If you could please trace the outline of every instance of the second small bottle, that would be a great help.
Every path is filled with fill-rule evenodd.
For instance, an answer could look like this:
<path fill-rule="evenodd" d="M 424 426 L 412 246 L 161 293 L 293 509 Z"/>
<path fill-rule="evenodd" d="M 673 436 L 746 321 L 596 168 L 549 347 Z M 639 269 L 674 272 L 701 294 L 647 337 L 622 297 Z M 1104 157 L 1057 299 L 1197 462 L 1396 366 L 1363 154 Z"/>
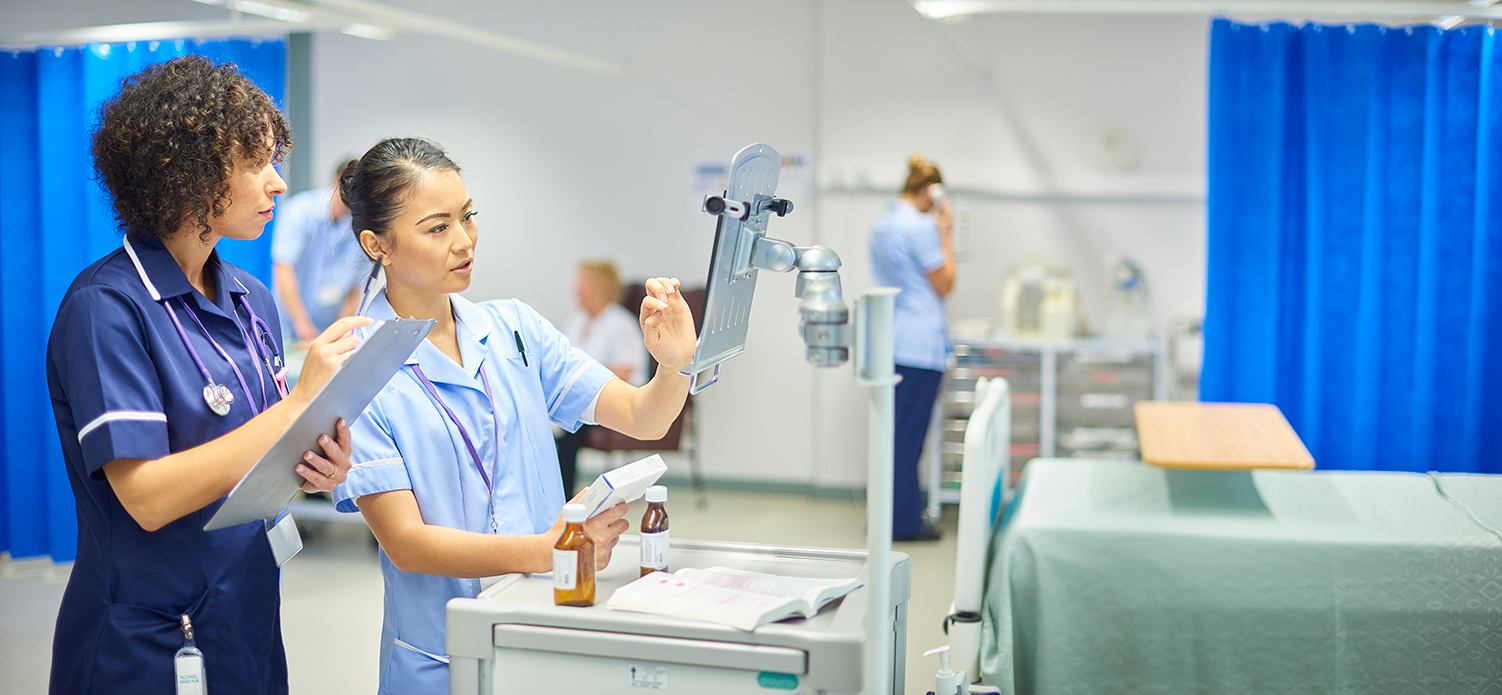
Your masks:
<path fill-rule="evenodd" d="M 561 515 L 566 525 L 553 549 L 553 579 L 555 604 L 567 606 L 593 606 L 595 599 L 595 546 L 585 531 L 583 524 L 587 517 L 586 507 L 580 504 L 565 504 Z"/>
<path fill-rule="evenodd" d="M 655 571 L 669 572 L 669 532 L 668 515 L 665 509 L 665 503 L 667 499 L 667 488 L 663 486 L 650 486 L 644 494 L 649 506 L 643 515 L 640 528 L 641 540 L 641 576 L 645 576 Z"/>

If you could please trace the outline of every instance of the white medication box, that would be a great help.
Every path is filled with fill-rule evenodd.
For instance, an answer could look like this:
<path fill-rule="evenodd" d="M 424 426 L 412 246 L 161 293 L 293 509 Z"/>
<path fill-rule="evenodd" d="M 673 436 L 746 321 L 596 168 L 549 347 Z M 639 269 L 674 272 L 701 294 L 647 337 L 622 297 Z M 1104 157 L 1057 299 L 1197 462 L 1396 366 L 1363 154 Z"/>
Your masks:
<path fill-rule="evenodd" d="M 622 502 L 629 503 L 643 496 L 647 487 L 653 485 L 667 470 L 667 465 L 657 453 L 653 455 L 602 474 L 590 485 L 587 491 L 579 501 L 588 511 L 588 516 L 593 517 L 602 511 Z"/>

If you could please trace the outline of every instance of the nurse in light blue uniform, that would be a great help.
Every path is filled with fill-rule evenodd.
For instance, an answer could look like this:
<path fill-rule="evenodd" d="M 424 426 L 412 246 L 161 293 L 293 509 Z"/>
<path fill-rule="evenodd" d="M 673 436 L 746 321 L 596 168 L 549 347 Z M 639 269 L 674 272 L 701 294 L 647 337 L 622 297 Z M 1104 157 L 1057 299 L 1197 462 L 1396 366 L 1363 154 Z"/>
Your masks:
<path fill-rule="evenodd" d="M 355 164 L 352 160 L 341 165 L 333 186 L 302 192 L 282 200 L 272 232 L 272 257 L 274 264 L 274 287 L 284 335 L 291 341 L 304 342 L 310 340 L 340 317 L 353 314 L 364 277 L 370 266 L 351 231 L 349 210 L 342 202 L 337 190 L 337 177 Z"/>
<path fill-rule="evenodd" d="M 448 693 L 444 606 L 452 598 L 477 596 L 484 578 L 512 572 L 550 572 L 551 550 L 562 528 L 559 516 L 565 500 L 550 423 L 571 431 L 595 422 L 643 439 L 660 437 L 683 407 L 688 381 L 677 373 L 691 358 L 695 340 L 692 318 L 673 280 L 650 279 L 641 319 L 648 348 L 664 367 L 643 388 L 632 387 L 579 349 L 529 306 L 515 299 L 472 303 L 456 293 L 469 286 L 478 231 L 475 208 L 452 161 L 433 143 L 416 139 L 384 140 L 366 154 L 342 186 L 366 252 L 383 264 L 388 286 L 375 297 L 367 314 L 378 321 L 408 316 L 437 319 L 438 325 L 355 423 L 356 450 L 348 480 L 334 491 L 340 511 L 362 511 L 381 545 L 380 560 L 386 588 L 380 659 L 380 693 Z M 622 504 L 587 523 L 603 569 L 620 533 L 627 528 Z"/>
<path fill-rule="evenodd" d="M 933 194 L 942 192 L 942 177 L 936 166 L 916 154 L 910 158 L 908 177 L 897 199 L 873 226 L 869 244 L 872 273 L 879 286 L 900 288 L 894 308 L 894 362 L 901 379 L 895 390 L 893 541 L 932 541 L 940 539 L 940 531 L 923 520 L 924 503 L 917 468 L 942 377 L 952 350 L 948 338 L 944 301 L 953 289 L 956 273 L 951 234 L 952 213 L 947 203 Z"/>

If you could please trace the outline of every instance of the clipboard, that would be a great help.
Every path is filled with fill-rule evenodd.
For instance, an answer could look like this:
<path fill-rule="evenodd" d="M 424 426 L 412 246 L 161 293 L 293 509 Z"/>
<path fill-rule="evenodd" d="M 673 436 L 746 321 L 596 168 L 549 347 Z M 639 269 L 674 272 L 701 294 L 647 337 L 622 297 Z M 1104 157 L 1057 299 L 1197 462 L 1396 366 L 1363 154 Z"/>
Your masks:
<path fill-rule="evenodd" d="M 387 320 L 374 331 L 313 399 L 304 412 L 234 488 L 203 529 L 207 531 L 275 517 L 297 494 L 305 480 L 295 469 L 305 452 L 314 449 L 320 434 L 333 435 L 334 423 L 341 418 L 351 424 L 396 373 L 434 326 L 435 320 Z"/>

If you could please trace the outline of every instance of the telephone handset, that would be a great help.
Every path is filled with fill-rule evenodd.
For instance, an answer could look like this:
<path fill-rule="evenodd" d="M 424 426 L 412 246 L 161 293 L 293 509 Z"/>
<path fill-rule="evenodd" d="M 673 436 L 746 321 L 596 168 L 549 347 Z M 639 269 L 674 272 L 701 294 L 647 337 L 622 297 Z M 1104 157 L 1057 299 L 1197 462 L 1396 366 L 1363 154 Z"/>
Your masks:
<path fill-rule="evenodd" d="M 932 203 L 931 212 L 937 214 L 942 208 L 947 198 L 947 193 L 941 183 L 934 183 L 929 185 L 927 189 Z"/>

